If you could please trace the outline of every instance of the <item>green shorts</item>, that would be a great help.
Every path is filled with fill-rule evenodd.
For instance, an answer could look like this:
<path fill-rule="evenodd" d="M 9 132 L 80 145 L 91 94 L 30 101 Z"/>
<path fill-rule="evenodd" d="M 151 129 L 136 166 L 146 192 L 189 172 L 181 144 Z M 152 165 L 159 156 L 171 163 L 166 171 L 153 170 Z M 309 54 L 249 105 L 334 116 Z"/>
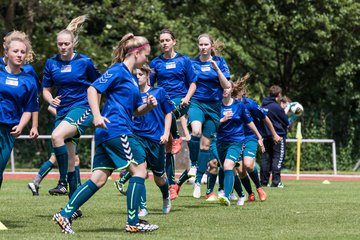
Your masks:
<path fill-rule="evenodd" d="M 101 169 L 113 171 L 127 168 L 131 162 L 138 165 L 145 162 L 141 158 L 140 144 L 135 139 L 133 135 L 123 135 L 104 142 L 96 146 L 96 152 L 94 157 L 93 166 L 93 171 Z"/>
<path fill-rule="evenodd" d="M 217 140 L 217 147 L 219 155 L 221 165 L 223 166 L 225 159 L 233 160 L 235 163 L 236 168 L 239 164 L 240 158 L 238 157 L 242 154 L 243 144 L 242 142 L 226 142 Z"/>
<path fill-rule="evenodd" d="M 198 121 L 202 123 L 202 133 L 205 137 L 210 138 L 213 136 L 215 136 L 219 126 L 220 116 L 221 102 L 210 102 L 212 103 L 197 101 L 199 100 L 192 100 L 188 113 L 189 118 L 188 120 L 189 124 L 194 121 Z"/>
<path fill-rule="evenodd" d="M 66 121 L 73 125 L 77 128 L 78 134 L 76 135 L 72 138 L 70 140 L 77 144 L 80 136 L 83 135 L 88 127 L 91 126 L 93 120 L 93 116 L 90 109 L 89 108 L 81 107 L 73 107 L 67 114 L 60 116 L 56 116 L 55 121 L 55 129 L 62 121 Z"/>
<path fill-rule="evenodd" d="M 190 103 L 188 106 L 184 107 L 180 106 L 181 100 L 183 98 L 174 98 L 173 100 L 172 98 L 173 105 L 174 103 L 175 109 L 173 110 L 174 116 L 175 114 L 176 119 L 180 119 L 179 118 L 187 113 L 188 113 L 189 107 L 190 109 Z"/>
<path fill-rule="evenodd" d="M 243 157 L 247 157 L 256 158 L 257 151 L 258 145 L 258 144 L 257 140 L 253 139 L 249 139 L 244 143 Z"/>
<path fill-rule="evenodd" d="M 12 127 L 6 124 L 0 124 L 0 178 L 1 178 L 7 164 L 9 157 L 10 159 L 11 152 L 14 146 L 15 140 L 15 138 L 9 133 L 12 131 Z"/>
<path fill-rule="evenodd" d="M 134 137 L 139 144 L 139 146 L 137 150 L 139 152 L 137 160 L 146 161 L 147 163 L 147 168 L 151 170 L 155 176 L 162 177 L 165 175 L 165 145 L 155 142 L 146 138 L 141 137 L 136 135 L 134 135 Z"/>

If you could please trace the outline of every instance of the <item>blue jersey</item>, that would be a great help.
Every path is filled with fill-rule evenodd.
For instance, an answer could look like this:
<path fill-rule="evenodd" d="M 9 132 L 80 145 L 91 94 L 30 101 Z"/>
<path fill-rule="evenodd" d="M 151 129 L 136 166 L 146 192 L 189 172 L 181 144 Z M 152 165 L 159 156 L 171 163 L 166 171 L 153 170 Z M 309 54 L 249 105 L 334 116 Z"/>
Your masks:
<path fill-rule="evenodd" d="M 22 70 L 26 73 L 30 74 L 33 78 L 35 81 L 37 88 L 38 93 L 40 93 L 42 91 L 42 87 L 41 84 L 40 79 L 36 73 L 33 67 L 29 64 L 26 64 L 22 66 Z M 6 66 L 6 63 L 4 61 L 4 57 L 1 57 L 0 60 L 0 65 L 2 65 Z"/>
<path fill-rule="evenodd" d="M 74 107 L 89 107 L 87 97 L 87 88 L 100 76 L 100 72 L 99 72 L 90 58 L 83 54 L 75 53 L 75 56 L 69 61 L 62 61 L 59 54 L 47 60 L 44 70 L 43 83 L 42 82 L 44 88 L 56 87 L 58 91 L 56 95 L 61 97 L 61 102 L 57 109 L 57 115 L 60 116 L 67 114 L 68 111 Z"/>
<path fill-rule="evenodd" d="M 242 100 L 253 119 L 253 121 L 255 125 L 259 132 L 261 131 L 262 127 L 262 121 L 266 118 L 267 114 L 267 110 L 264 109 L 257 104 L 254 100 L 244 97 L 243 96 Z M 257 137 L 248 126 L 245 126 L 245 135 L 246 139 L 256 139 L 257 141 Z"/>
<path fill-rule="evenodd" d="M 11 126 L 14 126 L 19 124 L 23 112 L 39 112 L 39 107 L 37 89 L 34 78 L 30 75 L 23 71 L 18 74 L 12 74 L 7 72 L 4 65 L 0 67 L 0 123 L 7 124 Z"/>
<path fill-rule="evenodd" d="M 194 99 L 202 101 L 217 102 L 221 101 L 223 92 L 217 72 L 215 71 L 210 62 L 202 62 L 199 57 L 195 57 L 192 61 L 195 71 L 198 77 L 197 84 L 197 88 L 195 93 L 193 96 Z M 214 56 L 213 59 L 217 64 L 219 68 L 227 79 L 230 79 L 230 72 L 226 62 L 224 59 L 218 56 Z"/>
<path fill-rule="evenodd" d="M 185 55 L 178 53 L 177 52 L 175 57 L 170 59 L 166 59 L 163 55 L 161 55 L 152 60 L 149 66 L 152 70 L 152 72 L 150 81 L 152 86 L 154 86 L 155 82 L 158 82 L 158 86 L 164 88 L 169 95 L 170 99 L 178 98 L 182 98 L 186 96 L 190 84 L 197 81 L 197 76 L 194 71 L 192 64 L 189 58 Z"/>
<path fill-rule="evenodd" d="M 95 81 L 92 85 L 99 93 L 105 93 L 106 97 L 106 101 L 101 112 L 102 116 L 108 118 L 111 123 L 106 123 L 108 129 L 97 128 L 95 132 L 95 139 L 96 145 L 113 138 L 120 137 L 118 136 L 132 134 L 132 118 L 134 110 L 139 106 L 143 104 L 141 98 L 137 79 L 133 75 L 123 63 L 116 63 L 109 68 L 102 76 Z"/>
<path fill-rule="evenodd" d="M 143 137 L 159 143 L 161 137 L 164 133 L 165 122 L 164 115 L 165 115 L 171 112 L 175 109 L 174 105 L 167 94 L 163 88 L 159 87 L 160 88 L 149 88 L 148 92 L 141 93 L 142 100 L 143 104 L 146 104 L 146 100 L 147 98 L 146 93 L 153 95 L 157 99 L 158 105 L 146 114 L 143 116 L 135 116 L 133 121 L 134 121 L 133 129 L 135 134 L 141 137 Z"/>
<path fill-rule="evenodd" d="M 221 124 L 217 135 L 217 139 L 224 142 L 228 142 L 233 141 L 242 142 L 245 138 L 244 125 L 249 123 L 253 120 L 250 114 L 243 103 L 240 101 L 233 99 L 233 103 L 229 106 L 222 104 L 221 109 L 221 119 L 229 112 L 233 114 L 231 119 Z"/>

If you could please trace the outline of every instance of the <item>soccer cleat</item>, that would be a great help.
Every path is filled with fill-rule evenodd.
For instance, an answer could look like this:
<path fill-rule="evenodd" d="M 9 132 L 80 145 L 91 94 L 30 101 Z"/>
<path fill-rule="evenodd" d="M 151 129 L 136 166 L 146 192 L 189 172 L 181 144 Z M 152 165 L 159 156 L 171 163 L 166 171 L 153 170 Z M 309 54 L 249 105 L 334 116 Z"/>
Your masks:
<path fill-rule="evenodd" d="M 68 191 L 67 190 L 67 185 L 61 182 L 58 182 L 58 185 L 54 188 L 49 190 L 49 194 L 52 195 L 67 195 Z"/>
<path fill-rule="evenodd" d="M 230 200 L 226 197 L 225 196 L 221 196 L 220 198 L 219 196 L 219 201 L 221 205 L 228 206 L 232 205 L 231 204 Z"/>
<path fill-rule="evenodd" d="M 120 183 L 119 181 L 115 181 L 114 183 L 116 187 L 121 194 L 126 196 L 127 193 L 125 189 L 124 188 L 124 184 Z"/>
<path fill-rule="evenodd" d="M 246 198 L 245 196 L 241 196 L 243 197 L 239 197 L 238 201 L 235 203 L 239 206 L 243 206 L 245 204 Z"/>
<path fill-rule="evenodd" d="M 198 200 L 201 196 L 201 187 L 200 183 L 194 183 L 193 196 L 194 198 L 198 198 Z"/>
<path fill-rule="evenodd" d="M 174 155 L 179 153 L 181 151 L 182 147 L 182 145 L 181 145 L 183 140 L 182 139 L 181 137 L 177 139 L 172 139 L 171 148 L 171 154 L 175 154 Z"/>
<path fill-rule="evenodd" d="M 273 182 L 270 187 L 283 188 L 284 188 L 284 184 L 281 182 L 279 182 L 278 185 L 274 185 Z"/>
<path fill-rule="evenodd" d="M 267 196 L 263 188 L 259 187 L 261 188 L 258 188 L 256 189 L 258 193 L 260 201 L 265 201 L 267 197 Z"/>
<path fill-rule="evenodd" d="M 176 191 L 177 195 L 179 195 L 179 193 L 181 186 L 177 184 L 175 184 L 171 186 L 173 186 L 173 187 Z"/>
<path fill-rule="evenodd" d="M 188 176 L 191 177 L 195 177 L 196 175 L 197 170 L 196 166 L 191 166 L 190 170 L 188 172 Z"/>
<path fill-rule="evenodd" d="M 224 196 L 224 189 L 223 191 L 222 189 L 218 191 L 218 197 L 223 196 Z"/>
<path fill-rule="evenodd" d="M 144 220 L 139 219 L 139 223 L 135 224 L 136 225 L 131 225 L 127 224 L 125 228 L 125 231 L 131 233 L 147 232 L 151 232 L 157 230 L 159 228 L 158 226 L 154 224 L 150 224 L 150 223 Z"/>
<path fill-rule="evenodd" d="M 163 208 L 162 210 L 163 214 L 169 214 L 171 209 L 171 199 L 169 198 L 165 198 L 167 199 L 163 199 Z"/>
<path fill-rule="evenodd" d="M 255 195 L 252 191 L 252 193 L 248 195 L 247 203 L 248 202 L 254 202 L 255 200 Z"/>
<path fill-rule="evenodd" d="M 144 217 L 148 215 L 148 211 L 145 207 L 144 209 L 140 209 L 138 213 L 139 218 L 140 217 Z"/>
<path fill-rule="evenodd" d="M 238 200 L 238 199 L 234 193 L 233 192 L 230 196 L 230 200 L 234 201 Z"/>
<path fill-rule="evenodd" d="M 171 200 L 175 200 L 178 196 L 178 188 L 179 188 L 177 184 L 172 184 L 174 185 L 170 185 L 169 188 L 170 198 Z"/>
<path fill-rule="evenodd" d="M 39 196 L 39 186 L 36 186 L 33 182 L 29 182 L 31 183 L 28 183 L 28 187 L 31 191 L 34 197 L 35 196 Z"/>
<path fill-rule="evenodd" d="M 82 215 L 83 215 L 81 210 L 79 209 L 77 210 L 73 213 L 71 217 L 71 221 L 73 221 L 77 219 L 82 217 Z"/>
<path fill-rule="evenodd" d="M 59 213 L 56 213 L 53 217 L 53 221 L 54 221 L 59 225 L 62 230 L 63 233 L 68 234 L 72 234 L 76 233 L 72 230 L 71 222 L 72 221 L 67 218 L 62 216 L 59 211 Z"/>
<path fill-rule="evenodd" d="M 211 192 L 210 194 L 206 194 L 205 197 L 207 200 L 205 201 L 209 202 L 213 202 L 218 201 L 218 197 L 215 193 Z"/>

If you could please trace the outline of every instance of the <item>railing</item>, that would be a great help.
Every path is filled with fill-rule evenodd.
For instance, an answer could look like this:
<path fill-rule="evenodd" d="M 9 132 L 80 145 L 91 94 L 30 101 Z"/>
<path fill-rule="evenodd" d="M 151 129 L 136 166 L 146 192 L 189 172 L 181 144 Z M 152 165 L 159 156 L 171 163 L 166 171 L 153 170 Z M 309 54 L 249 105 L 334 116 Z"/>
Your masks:
<path fill-rule="evenodd" d="M 331 143 L 332 145 L 332 152 L 333 170 L 333 174 L 337 176 L 337 164 L 336 151 L 336 147 L 335 140 L 331 139 L 302 139 L 302 143 Z M 91 170 L 93 167 L 93 161 L 95 153 L 95 144 L 94 135 L 84 135 L 79 138 L 86 139 L 91 139 Z M 11 172 L 15 172 L 15 168 L 14 149 L 11 154 Z M 38 139 L 50 139 L 52 135 L 39 135 Z M 286 142 L 291 143 L 296 143 L 298 139 L 286 139 Z M 21 135 L 18 139 L 30 139 L 29 136 Z M 182 139 L 185 140 L 185 138 Z"/>

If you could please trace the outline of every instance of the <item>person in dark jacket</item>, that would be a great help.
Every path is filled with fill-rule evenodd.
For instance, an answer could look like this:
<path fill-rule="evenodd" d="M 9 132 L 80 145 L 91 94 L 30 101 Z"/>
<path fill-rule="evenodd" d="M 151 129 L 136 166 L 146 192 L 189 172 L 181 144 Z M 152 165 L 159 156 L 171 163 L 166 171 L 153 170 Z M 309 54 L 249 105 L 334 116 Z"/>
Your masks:
<path fill-rule="evenodd" d="M 288 124 L 288 118 L 284 110 L 280 105 L 279 102 L 282 97 L 282 88 L 276 85 L 270 86 L 270 97 L 264 98 L 262 102 L 262 107 L 268 111 L 268 115 L 274 127 L 276 132 L 282 139 L 280 143 L 278 144 L 275 143 L 269 130 L 265 125 L 263 128 L 263 135 L 264 141 L 265 151 L 262 156 L 260 176 L 262 186 L 266 186 L 269 184 L 270 174 L 272 174 L 272 180 L 271 187 L 276 187 L 283 188 L 284 186 L 281 180 L 281 169 L 283 162 L 285 158 L 285 153 L 286 137 Z"/>

